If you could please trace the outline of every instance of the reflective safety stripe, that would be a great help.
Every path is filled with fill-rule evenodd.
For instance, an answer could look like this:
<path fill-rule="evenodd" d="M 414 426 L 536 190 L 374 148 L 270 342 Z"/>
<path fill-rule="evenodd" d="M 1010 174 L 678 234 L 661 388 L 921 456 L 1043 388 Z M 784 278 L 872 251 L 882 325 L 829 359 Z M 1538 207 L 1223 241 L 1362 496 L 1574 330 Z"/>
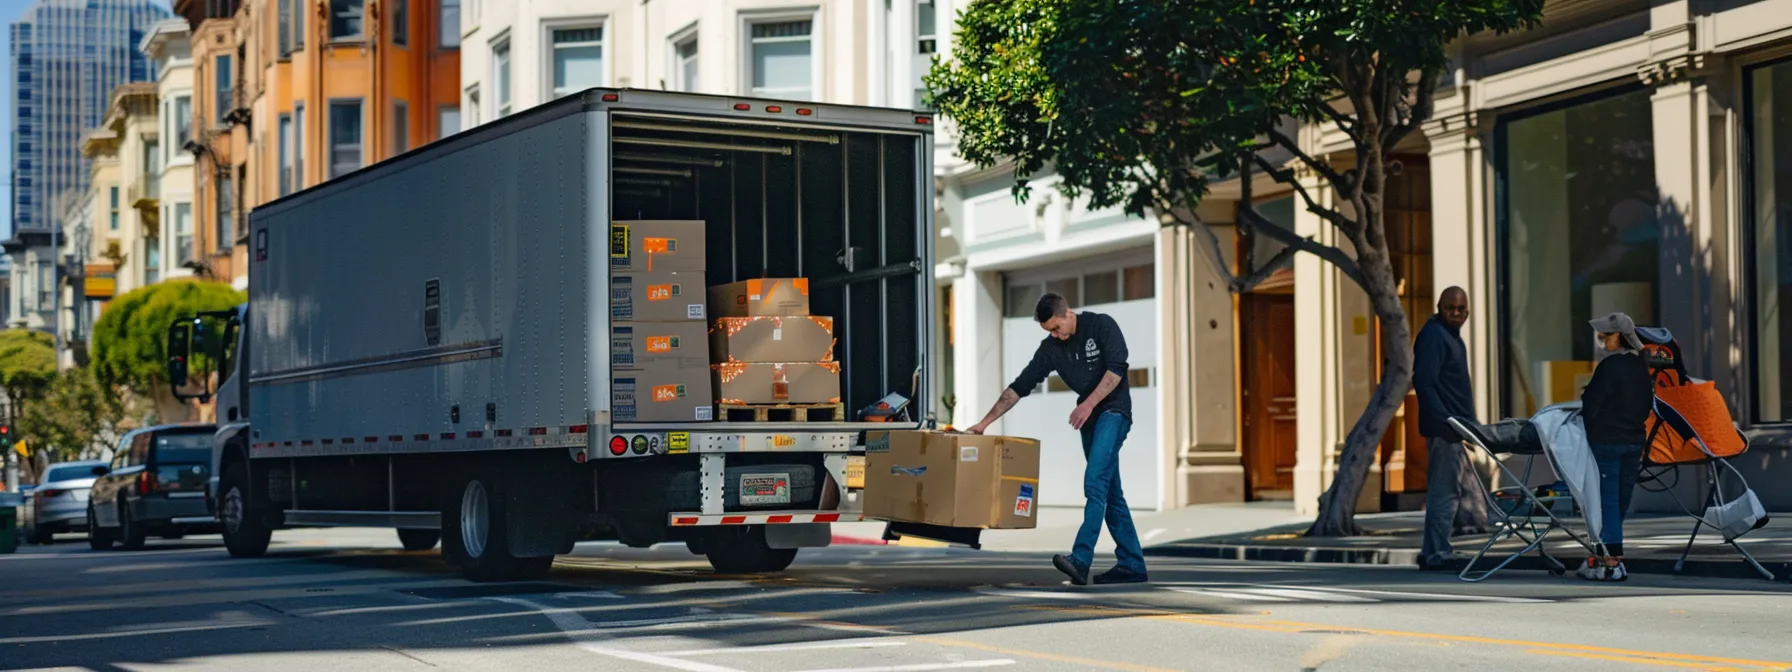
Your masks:
<path fill-rule="evenodd" d="M 837 512 L 813 513 L 769 512 L 760 514 L 703 515 L 692 513 L 674 513 L 669 515 L 669 521 L 672 526 L 762 525 L 769 524 L 799 524 L 845 522 L 857 522 L 865 519 L 861 513 L 843 513 Z"/>

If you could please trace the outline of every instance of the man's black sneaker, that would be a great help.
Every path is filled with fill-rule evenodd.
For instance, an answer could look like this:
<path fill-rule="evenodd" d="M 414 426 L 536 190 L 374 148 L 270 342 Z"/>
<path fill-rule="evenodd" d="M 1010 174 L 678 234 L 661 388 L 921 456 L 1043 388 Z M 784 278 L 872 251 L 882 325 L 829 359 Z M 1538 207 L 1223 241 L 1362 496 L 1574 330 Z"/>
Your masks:
<path fill-rule="evenodd" d="M 1079 565 L 1068 555 L 1053 555 L 1052 562 L 1054 567 L 1070 577 L 1072 585 L 1085 586 L 1090 584 L 1090 569 Z"/>
<path fill-rule="evenodd" d="M 1098 585 L 1141 583 L 1148 583 L 1148 577 L 1147 573 L 1138 573 L 1116 567 L 1093 578 L 1093 582 Z"/>

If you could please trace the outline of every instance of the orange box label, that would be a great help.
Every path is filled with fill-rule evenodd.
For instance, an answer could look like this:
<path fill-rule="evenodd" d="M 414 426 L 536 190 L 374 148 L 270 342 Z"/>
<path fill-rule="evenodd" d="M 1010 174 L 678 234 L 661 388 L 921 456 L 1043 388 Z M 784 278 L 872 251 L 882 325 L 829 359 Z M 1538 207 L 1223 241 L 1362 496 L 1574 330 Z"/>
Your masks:
<path fill-rule="evenodd" d="M 665 402 L 677 400 L 680 396 L 679 392 L 680 384 L 655 386 L 652 390 L 652 398 L 654 402 Z"/>
<path fill-rule="evenodd" d="M 646 342 L 648 352 L 653 353 L 670 353 L 676 346 L 675 337 L 649 337 Z"/>
<path fill-rule="evenodd" d="M 663 254 L 667 254 L 676 253 L 677 249 L 676 240 L 671 238 L 658 238 L 648 237 L 643 239 L 643 250 L 648 253 Z"/>
<path fill-rule="evenodd" d="M 647 288 L 647 297 L 649 301 L 654 301 L 669 300 L 674 296 L 673 285 L 667 284 L 665 285 L 652 285 Z"/>

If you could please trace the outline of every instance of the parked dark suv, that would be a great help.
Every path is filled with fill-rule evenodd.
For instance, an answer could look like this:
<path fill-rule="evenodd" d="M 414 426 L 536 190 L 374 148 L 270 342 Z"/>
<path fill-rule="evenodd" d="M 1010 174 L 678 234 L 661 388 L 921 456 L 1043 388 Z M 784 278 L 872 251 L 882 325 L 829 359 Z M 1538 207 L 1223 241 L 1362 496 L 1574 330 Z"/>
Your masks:
<path fill-rule="evenodd" d="M 132 431 L 120 439 L 115 457 L 93 484 L 87 512 L 91 548 L 98 550 L 110 549 L 116 541 L 127 549 L 141 548 L 150 533 L 173 539 L 188 533 L 212 533 L 219 529 L 205 497 L 212 457 L 212 438 L 217 428 L 209 423 L 159 426 Z"/>

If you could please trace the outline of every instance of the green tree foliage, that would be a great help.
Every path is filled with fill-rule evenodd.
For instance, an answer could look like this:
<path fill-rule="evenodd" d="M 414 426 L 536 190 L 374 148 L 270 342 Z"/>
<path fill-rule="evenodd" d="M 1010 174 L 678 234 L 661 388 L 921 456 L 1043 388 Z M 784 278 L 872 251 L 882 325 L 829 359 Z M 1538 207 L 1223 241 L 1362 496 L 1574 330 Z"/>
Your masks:
<path fill-rule="evenodd" d="M 951 61 L 937 65 L 927 79 L 936 107 L 956 125 L 961 155 L 982 167 L 1010 161 L 1015 167 L 1017 197 L 1029 195 L 1026 177 L 1051 167 L 1070 196 L 1086 195 L 1094 208 L 1117 206 L 1168 225 L 1190 226 L 1202 234 L 1233 292 L 1249 290 L 1305 252 L 1320 256 L 1365 290 L 1381 326 L 1382 377 L 1368 406 L 1346 439 L 1337 477 L 1320 500 L 1320 514 L 1308 534 L 1339 535 L 1355 533 L 1354 508 L 1381 439 L 1412 381 L 1411 328 L 1400 304 L 1382 221 L 1388 157 L 1429 115 L 1449 42 L 1470 32 L 1524 29 L 1540 20 L 1543 0 L 1444 0 L 1428 3 L 1380 0 L 978 0 L 961 15 Z M 1243 274 L 1231 275 L 1217 239 L 1195 213 L 1211 182 L 1238 173 L 1245 179 L 1239 234 L 1277 239 L 1287 247 L 1268 261 L 1246 257 Z M 1297 235 L 1249 208 L 1251 176 L 1258 170 L 1293 188 L 1306 208 L 1334 228 L 1349 250 Z M 1299 142 L 1289 120 L 1334 126 L 1352 141 L 1348 157 L 1317 156 Z M 1297 167 L 1324 179 L 1336 195 L 1336 206 L 1299 182 Z M 1271 149 L 1293 157 L 1287 164 L 1270 160 Z"/>
<path fill-rule="evenodd" d="M 13 404 L 14 416 L 43 396 L 56 374 L 56 359 L 53 337 L 46 333 L 23 329 L 0 330 L 0 380 Z"/>
<path fill-rule="evenodd" d="M 98 381 L 109 386 L 121 386 L 143 396 L 166 396 L 166 340 L 169 327 L 174 320 L 201 312 L 227 309 L 247 300 L 243 293 L 221 283 L 187 280 L 170 280 L 134 290 L 114 299 L 107 307 L 93 328 L 94 372 Z"/>
<path fill-rule="evenodd" d="M 60 373 L 53 378 L 41 400 L 26 407 L 18 420 L 18 431 L 30 441 L 35 458 L 53 453 L 54 461 L 79 459 L 85 449 L 104 448 L 123 420 L 125 407 L 122 395 L 100 383 L 95 377 L 91 368 L 77 368 Z"/>

